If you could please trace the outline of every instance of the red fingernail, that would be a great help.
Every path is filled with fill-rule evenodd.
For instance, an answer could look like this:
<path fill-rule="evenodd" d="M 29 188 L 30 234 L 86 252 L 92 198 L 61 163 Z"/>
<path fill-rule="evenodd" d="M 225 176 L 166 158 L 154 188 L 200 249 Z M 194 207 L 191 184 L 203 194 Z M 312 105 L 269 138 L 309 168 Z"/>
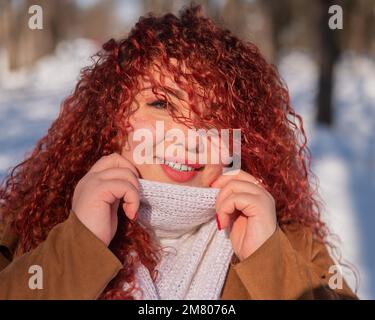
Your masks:
<path fill-rule="evenodd" d="M 221 228 L 220 222 L 218 218 L 218 214 L 216 214 L 216 218 L 217 226 L 220 232 Z"/>

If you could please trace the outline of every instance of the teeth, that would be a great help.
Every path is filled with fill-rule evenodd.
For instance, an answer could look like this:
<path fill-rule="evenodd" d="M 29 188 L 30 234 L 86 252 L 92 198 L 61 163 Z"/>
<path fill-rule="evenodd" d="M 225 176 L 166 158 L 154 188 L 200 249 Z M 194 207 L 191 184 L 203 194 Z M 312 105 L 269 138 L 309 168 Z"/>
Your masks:
<path fill-rule="evenodd" d="M 167 161 L 165 159 L 164 164 L 170 167 L 175 170 L 182 171 L 192 171 L 195 169 L 191 167 L 180 163 L 178 163 Z"/>

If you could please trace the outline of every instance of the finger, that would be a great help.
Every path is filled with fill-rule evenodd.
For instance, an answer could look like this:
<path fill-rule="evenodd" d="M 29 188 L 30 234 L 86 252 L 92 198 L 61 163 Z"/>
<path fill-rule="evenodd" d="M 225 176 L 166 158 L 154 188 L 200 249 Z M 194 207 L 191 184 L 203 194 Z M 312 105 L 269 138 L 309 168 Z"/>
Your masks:
<path fill-rule="evenodd" d="M 248 181 L 253 183 L 257 183 L 259 182 L 255 177 L 248 173 L 242 170 L 236 175 L 220 175 L 212 184 L 211 182 L 211 187 L 216 188 L 221 188 L 227 183 L 232 180 L 241 180 Z"/>
<path fill-rule="evenodd" d="M 102 157 L 90 168 L 89 172 L 98 172 L 111 168 L 128 168 L 133 171 L 134 174 L 139 177 L 139 173 L 135 167 L 129 160 L 117 153 L 113 153 Z"/>
<path fill-rule="evenodd" d="M 246 193 L 235 193 L 237 194 L 232 194 L 225 198 L 216 209 L 219 221 L 222 228 L 227 228 L 230 224 L 230 220 L 236 218 L 231 216 L 234 214 L 240 214 L 241 212 L 245 215 L 249 217 L 251 216 L 253 211 L 257 207 L 259 200 L 257 195 L 253 195 Z"/>
<path fill-rule="evenodd" d="M 139 194 L 137 190 L 130 182 L 119 179 L 114 179 L 110 180 L 103 180 L 100 186 L 102 191 L 104 192 L 104 199 L 109 205 L 113 205 L 117 199 L 123 199 L 124 203 L 123 207 L 126 214 L 130 219 L 134 219 L 139 206 L 140 199 L 139 198 Z"/>
<path fill-rule="evenodd" d="M 123 179 L 123 180 L 131 182 L 136 189 L 140 191 L 140 184 L 138 178 L 134 174 L 134 173 L 131 169 L 127 168 L 109 168 L 111 169 L 106 169 L 97 173 L 97 177 L 104 180 L 117 179 Z"/>
<path fill-rule="evenodd" d="M 116 219 L 115 214 L 117 215 L 118 209 L 120 204 L 120 200 L 118 199 L 117 199 L 112 206 L 111 217 L 111 219 L 115 219 L 115 217 Z"/>
<path fill-rule="evenodd" d="M 231 194 L 234 193 L 247 193 L 257 195 L 259 195 L 265 192 L 265 189 L 264 189 L 253 183 L 251 183 L 247 181 L 235 180 L 231 180 L 221 189 L 220 190 L 217 196 L 216 200 L 216 204 L 219 205 L 226 198 Z"/>

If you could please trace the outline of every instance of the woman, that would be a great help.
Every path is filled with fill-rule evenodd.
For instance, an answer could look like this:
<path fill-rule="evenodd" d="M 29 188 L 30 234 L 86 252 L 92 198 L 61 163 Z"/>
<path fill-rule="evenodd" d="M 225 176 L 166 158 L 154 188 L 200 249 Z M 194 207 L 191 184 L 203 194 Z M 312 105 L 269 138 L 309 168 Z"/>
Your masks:
<path fill-rule="evenodd" d="M 118 42 L 111 40 L 103 46 L 104 50 L 92 67 L 84 69 L 73 94 L 65 100 L 59 116 L 28 158 L 13 169 L 1 192 L 1 208 L 5 224 L 1 245 L 0 298 L 5 299 L 72 299 L 195 299 L 333 299 L 357 298 L 344 281 L 332 285 L 332 266 L 336 265 L 327 252 L 328 230 L 320 218 L 320 209 L 310 177 L 309 156 L 301 118 L 291 109 L 288 93 L 274 68 L 268 64 L 253 44 L 241 41 L 203 16 L 200 6 L 191 6 L 180 13 L 179 17 L 172 15 L 141 17 L 127 38 Z M 186 134 L 192 128 L 241 130 L 240 153 L 233 152 L 236 143 L 223 144 L 221 135 L 211 136 L 208 151 L 219 141 L 220 149 L 230 150 L 232 160 L 241 157 L 241 169 L 223 174 L 228 159 L 213 160 L 212 153 L 207 161 L 191 162 L 189 156 L 201 153 L 200 146 L 178 143 L 163 133 L 176 129 Z M 177 154 L 153 153 L 160 144 L 177 147 Z M 138 152 L 142 144 L 138 136 L 143 129 L 151 134 L 151 142 L 144 144 L 144 152 Z M 158 123 L 164 125 L 162 138 L 158 137 Z M 142 156 L 150 153 L 152 162 L 142 161 Z"/>

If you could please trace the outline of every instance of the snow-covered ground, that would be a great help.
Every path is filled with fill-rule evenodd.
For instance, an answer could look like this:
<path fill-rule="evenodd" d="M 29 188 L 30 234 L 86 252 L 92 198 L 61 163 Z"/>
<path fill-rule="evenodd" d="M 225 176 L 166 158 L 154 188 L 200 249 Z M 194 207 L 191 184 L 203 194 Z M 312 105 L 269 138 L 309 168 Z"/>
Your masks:
<path fill-rule="evenodd" d="M 325 204 L 324 218 L 332 229 L 341 239 L 341 248 L 343 257 L 356 266 L 360 274 L 359 296 L 363 299 L 375 299 L 375 252 L 373 248 L 375 241 L 375 217 L 374 213 L 375 201 L 375 61 L 364 57 L 360 57 L 349 54 L 344 55 L 337 67 L 335 73 L 336 82 L 334 92 L 335 124 L 332 129 L 316 127 L 314 123 L 315 110 L 314 105 L 314 99 L 316 95 L 316 84 L 318 73 L 317 66 L 308 55 L 296 52 L 286 56 L 279 65 L 279 69 L 290 91 L 294 108 L 303 116 L 309 140 L 309 147 L 312 153 L 312 167 L 319 179 L 321 196 Z M 354 287 L 354 278 L 348 278 L 348 282 Z"/>
<path fill-rule="evenodd" d="M 279 66 L 281 74 L 290 89 L 293 106 L 303 116 L 313 158 L 313 170 L 319 178 L 321 194 L 326 206 L 324 218 L 329 224 L 332 230 L 340 236 L 343 256 L 358 268 L 361 278 L 359 294 L 360 298 L 375 299 L 375 253 L 372 247 L 375 243 L 375 216 L 373 212 L 375 205 L 375 62 L 365 57 L 358 57 L 347 54 L 337 67 L 335 97 L 336 123 L 333 129 L 318 128 L 314 127 L 314 99 L 316 92 L 317 67 L 307 53 L 295 52 L 284 56 Z M 23 159 L 25 152 L 30 151 L 38 139 L 46 133 L 52 121 L 58 116 L 62 99 L 72 91 L 81 67 L 91 64 L 89 57 L 99 48 L 88 40 L 81 39 L 70 43 L 64 43 L 59 46 L 55 54 L 41 59 L 34 67 L 11 74 L 7 69 L 5 52 L 0 52 L 0 176 L 2 180 L 9 169 Z M 353 286 L 354 282 L 348 278 L 349 283 Z"/>
<path fill-rule="evenodd" d="M 5 52 L 0 52 L 0 170 L 0 179 L 4 176 L 6 169 L 22 159 L 26 151 L 30 151 L 37 140 L 41 138 L 47 131 L 52 121 L 58 116 L 62 100 L 71 93 L 78 78 L 80 69 L 92 63 L 90 57 L 99 49 L 92 41 L 80 39 L 70 43 L 61 43 L 57 48 L 55 54 L 41 59 L 30 69 L 23 69 L 18 72 L 9 72 L 7 66 L 7 60 Z"/>

